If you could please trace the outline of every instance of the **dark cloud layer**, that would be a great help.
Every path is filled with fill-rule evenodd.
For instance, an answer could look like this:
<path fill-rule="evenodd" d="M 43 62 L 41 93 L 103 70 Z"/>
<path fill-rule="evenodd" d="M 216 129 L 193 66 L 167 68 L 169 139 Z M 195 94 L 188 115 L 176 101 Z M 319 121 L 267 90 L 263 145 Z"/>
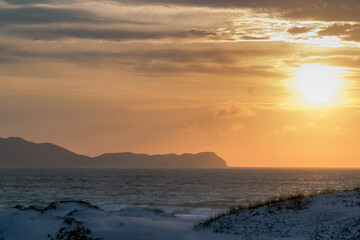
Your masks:
<path fill-rule="evenodd" d="M 30 7 L 22 7 L 18 8 L 6 8 L 0 9 L 0 24 L 34 24 L 57 23 L 88 22 L 101 22 L 105 20 L 90 12 L 83 10 L 68 9 L 54 8 Z"/>
<path fill-rule="evenodd" d="M 104 24 L 109 23 L 132 24 L 141 24 L 143 25 L 152 24 L 152 22 L 146 22 L 136 21 L 124 19 L 111 19 L 86 10 L 80 9 L 57 8 L 53 7 L 42 7 L 22 6 L 24 7 L 10 8 L 4 8 L 0 9 L 0 25 L 25 24 L 38 24 L 61 23 L 81 23 Z"/>
<path fill-rule="evenodd" d="M 360 20 L 360 5 L 358 0 L 303 0 L 299 1 L 279 0 L 225 0 L 221 1 L 215 0 L 118 0 L 118 2 L 134 5 L 135 4 L 149 4 L 172 5 L 193 6 L 219 8 L 249 8 L 256 9 L 260 11 L 280 13 L 284 17 L 292 19 L 312 19 L 332 21 L 356 21 Z"/>
<path fill-rule="evenodd" d="M 337 36 L 343 39 L 343 40 L 359 42 L 360 40 L 360 24 L 333 24 L 333 25 L 325 29 L 318 32 L 319 36 Z"/>
<path fill-rule="evenodd" d="M 27 5 L 44 4 L 56 5 L 63 4 L 76 2 L 79 0 L 4 0 L 2 1 L 12 5 Z"/>
<path fill-rule="evenodd" d="M 360 5 L 358 0 L 303 0 L 299 1 L 279 0 L 224 0 L 220 1 L 216 0 L 111 0 L 103 0 L 103 2 L 116 2 L 131 5 L 167 5 L 192 6 L 218 8 L 250 8 L 268 12 L 275 12 L 280 14 L 284 17 L 292 19 L 312 19 L 332 21 L 360 21 Z M 5 0 L 10 4 L 26 4 L 43 3 L 55 5 L 82 1 L 84 0 L 72 0 L 68 1 L 56 0 L 33 0 Z"/>
<path fill-rule="evenodd" d="M 288 29 L 288 32 L 292 34 L 299 34 L 309 32 L 311 29 L 312 31 L 312 28 L 302 27 L 295 27 Z"/>
<path fill-rule="evenodd" d="M 135 31 L 123 29 L 116 28 L 110 29 L 106 29 L 98 28 L 100 29 L 79 27 L 78 28 L 72 27 L 68 28 L 60 27 L 18 27 L 16 28 L 11 28 L 7 30 L 7 33 L 14 35 L 32 39 L 37 40 L 50 40 L 74 38 L 80 39 L 109 40 L 117 41 L 132 40 L 149 40 L 171 38 L 187 38 L 212 36 L 216 36 L 216 33 L 205 31 L 196 30 L 182 31 Z"/>
<path fill-rule="evenodd" d="M 161 48 L 154 50 L 143 48 L 113 52 L 109 51 L 76 51 L 58 52 L 23 50 L 14 47 L 4 46 L 0 46 L 2 53 L 3 61 L 8 63 L 25 61 L 26 62 L 61 60 L 78 64 L 96 66 L 105 66 L 112 69 L 121 69 L 129 72 L 161 74 L 198 73 L 245 76 L 250 76 L 259 75 L 265 77 L 272 77 L 276 76 L 283 79 L 284 75 L 268 66 L 261 66 L 257 65 L 243 66 L 238 65 L 239 61 L 248 61 L 252 59 L 266 58 L 270 54 L 274 56 L 282 56 L 290 53 L 286 50 L 273 49 L 261 50 L 254 49 L 250 50 L 243 49 L 239 50 L 217 48 L 219 49 L 177 49 Z"/>
<path fill-rule="evenodd" d="M 350 41 L 360 42 L 360 25 L 359 28 L 352 30 L 351 33 L 346 39 Z"/>
<path fill-rule="evenodd" d="M 352 28 L 352 25 L 350 24 L 333 24 L 332 26 L 328 27 L 325 29 L 318 32 L 319 35 L 322 36 L 337 36 L 345 34 L 348 30 Z"/>
<path fill-rule="evenodd" d="M 39 0 L 30 1 L 26 0 L 3 0 L 3 2 L 5 2 L 9 4 L 15 5 L 22 4 L 33 4 L 42 3 L 57 2 L 55 1 Z"/>
<path fill-rule="evenodd" d="M 137 16 L 126 15 L 127 19 L 117 19 L 98 14 L 98 11 L 81 9 L 68 8 L 64 5 L 76 2 L 84 2 L 84 0 L 71 0 L 67 1 L 57 0 L 6 0 L 7 3 L 15 5 L 17 7 L 4 8 L 0 9 L 0 31 L 6 34 L 36 40 L 83 39 L 121 41 L 132 40 L 158 40 L 171 38 L 176 39 L 201 38 L 205 40 L 234 40 L 239 39 L 252 41 L 261 40 L 270 40 L 269 36 L 258 34 L 254 35 L 245 31 L 240 34 L 225 34 L 218 33 L 208 27 L 197 29 L 192 29 L 188 27 L 178 28 L 183 30 L 170 30 L 173 26 L 165 24 L 151 27 L 151 23 L 147 21 L 137 22 Z M 103 0 L 96 3 L 107 2 L 116 2 L 131 5 L 165 5 L 194 6 L 220 8 L 251 8 L 257 11 L 273 13 L 286 18 L 297 19 L 339 20 L 343 21 L 352 20 L 360 21 L 360 5 L 357 0 L 345 0 L 341 1 L 329 0 L 303 0 L 299 1 L 277 0 L 226 0 L 222 1 L 208 0 L 130 0 Z M 359 30 L 350 24 L 336 24 L 319 32 L 319 36 L 341 36 L 343 40 L 360 41 Z M 313 29 L 308 27 L 293 27 L 287 30 L 292 35 L 305 33 Z M 117 24 L 137 24 L 142 28 L 126 28 L 115 26 Z M 42 4 L 34 6 L 35 3 Z"/>

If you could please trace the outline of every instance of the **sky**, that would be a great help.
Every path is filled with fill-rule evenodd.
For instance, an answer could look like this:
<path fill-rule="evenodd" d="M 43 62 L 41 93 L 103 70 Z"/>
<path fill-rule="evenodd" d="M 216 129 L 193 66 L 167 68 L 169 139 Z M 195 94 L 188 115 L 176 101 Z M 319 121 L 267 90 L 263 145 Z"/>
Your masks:
<path fill-rule="evenodd" d="M 153 154 L 213 151 L 226 160 L 229 166 L 248 167 L 360 167 L 358 144 L 360 137 L 360 4 L 358 0 L 251 0 L 66 0 L 0 0 L 0 136 L 5 137 L 15 136 L 38 142 L 51 142 L 81 154 L 94 156 L 107 152 L 121 152 L 128 151 Z"/>

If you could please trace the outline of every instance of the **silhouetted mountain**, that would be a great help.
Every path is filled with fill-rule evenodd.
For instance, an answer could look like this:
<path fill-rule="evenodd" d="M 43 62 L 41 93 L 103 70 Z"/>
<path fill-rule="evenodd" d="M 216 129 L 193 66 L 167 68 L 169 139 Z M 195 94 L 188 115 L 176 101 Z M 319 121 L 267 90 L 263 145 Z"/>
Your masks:
<path fill-rule="evenodd" d="M 56 168 L 61 167 L 68 168 L 77 167 L 92 168 L 96 167 L 101 168 L 227 168 L 227 163 L 213 152 L 204 152 L 196 154 L 186 154 L 178 155 L 174 154 L 158 155 L 137 154 L 129 152 L 121 153 L 107 153 L 93 158 L 86 156 L 77 154 L 56 145 L 49 143 L 33 143 L 20 138 L 13 138 L 0 138 L 0 167 L 13 167 Z"/>
<path fill-rule="evenodd" d="M 86 161 L 92 158 L 83 155 L 79 155 L 53 144 L 49 143 L 36 143 L 30 142 L 20 138 L 15 138 L 0 138 L 0 167 L 68 167 L 66 166 L 77 167 L 86 166 Z"/>
<path fill-rule="evenodd" d="M 95 158 L 101 165 L 108 167 L 112 166 L 121 168 L 124 167 L 135 168 L 139 167 L 146 168 L 212 168 L 226 168 L 227 166 L 225 161 L 212 152 L 205 152 L 194 154 L 184 154 L 180 155 L 172 154 L 158 155 L 136 154 L 128 152 L 124 153 L 120 153 L 104 154 Z"/>

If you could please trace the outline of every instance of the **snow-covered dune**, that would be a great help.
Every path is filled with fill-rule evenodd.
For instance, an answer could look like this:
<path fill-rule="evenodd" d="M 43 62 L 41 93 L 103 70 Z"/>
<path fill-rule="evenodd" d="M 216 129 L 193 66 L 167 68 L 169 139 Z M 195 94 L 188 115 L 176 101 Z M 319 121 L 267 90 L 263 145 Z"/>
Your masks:
<path fill-rule="evenodd" d="M 307 239 L 311 240 L 330 239 L 360 239 L 360 191 L 355 190 L 316 195 L 309 197 L 294 196 L 287 200 L 282 199 L 264 204 L 260 204 L 219 217 L 201 224 L 200 229 L 230 236 L 236 236 L 236 239 L 258 240 L 283 239 Z"/>
<path fill-rule="evenodd" d="M 170 240 L 257 239 L 360 239 L 360 191 L 349 191 L 328 194 L 324 194 L 303 198 L 295 198 L 285 201 L 268 203 L 267 205 L 260 205 L 228 214 L 210 221 L 205 221 L 209 214 L 209 210 L 194 210 L 174 208 L 161 210 L 138 207 L 118 208 L 99 208 L 88 203 L 80 201 L 74 201 L 54 202 L 45 207 L 31 206 L 27 207 L 18 205 L 13 208 L 1 209 L 0 214 L 0 239 L 11 240 L 33 240 L 50 239 L 60 240 L 71 239 L 94 240 L 137 240 L 141 239 L 152 240 Z"/>
<path fill-rule="evenodd" d="M 209 215 L 209 211 L 214 212 L 214 210 L 198 210 L 194 212 L 188 209 L 176 208 L 171 208 L 163 210 L 159 209 L 150 209 L 142 207 L 134 207 L 118 208 L 110 207 L 106 209 L 96 207 L 86 202 L 78 201 L 64 201 L 52 203 L 45 207 L 33 206 L 24 206 L 18 205 L 12 208 L 8 208 L 0 211 L 0 239 L 9 240 L 39 240 L 43 239 L 70 240 L 97 240 L 101 239 L 108 240 L 132 240 L 147 239 L 151 240 L 174 239 L 201 239 L 200 235 L 203 236 L 213 235 L 213 233 L 207 232 L 195 231 L 193 227 L 195 222 L 203 221 Z"/>

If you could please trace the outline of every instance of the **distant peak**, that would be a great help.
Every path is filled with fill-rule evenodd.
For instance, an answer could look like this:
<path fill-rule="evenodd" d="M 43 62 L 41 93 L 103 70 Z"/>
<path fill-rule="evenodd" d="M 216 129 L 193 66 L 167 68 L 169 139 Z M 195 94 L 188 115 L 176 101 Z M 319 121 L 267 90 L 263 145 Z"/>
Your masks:
<path fill-rule="evenodd" d="M 0 137 L 1 140 L 13 141 L 17 141 L 30 142 L 22 138 L 18 137 L 12 137 L 4 138 Z"/>
<path fill-rule="evenodd" d="M 209 151 L 207 152 L 200 152 L 197 154 L 206 155 L 213 155 L 217 156 L 218 155 L 214 152 Z"/>

